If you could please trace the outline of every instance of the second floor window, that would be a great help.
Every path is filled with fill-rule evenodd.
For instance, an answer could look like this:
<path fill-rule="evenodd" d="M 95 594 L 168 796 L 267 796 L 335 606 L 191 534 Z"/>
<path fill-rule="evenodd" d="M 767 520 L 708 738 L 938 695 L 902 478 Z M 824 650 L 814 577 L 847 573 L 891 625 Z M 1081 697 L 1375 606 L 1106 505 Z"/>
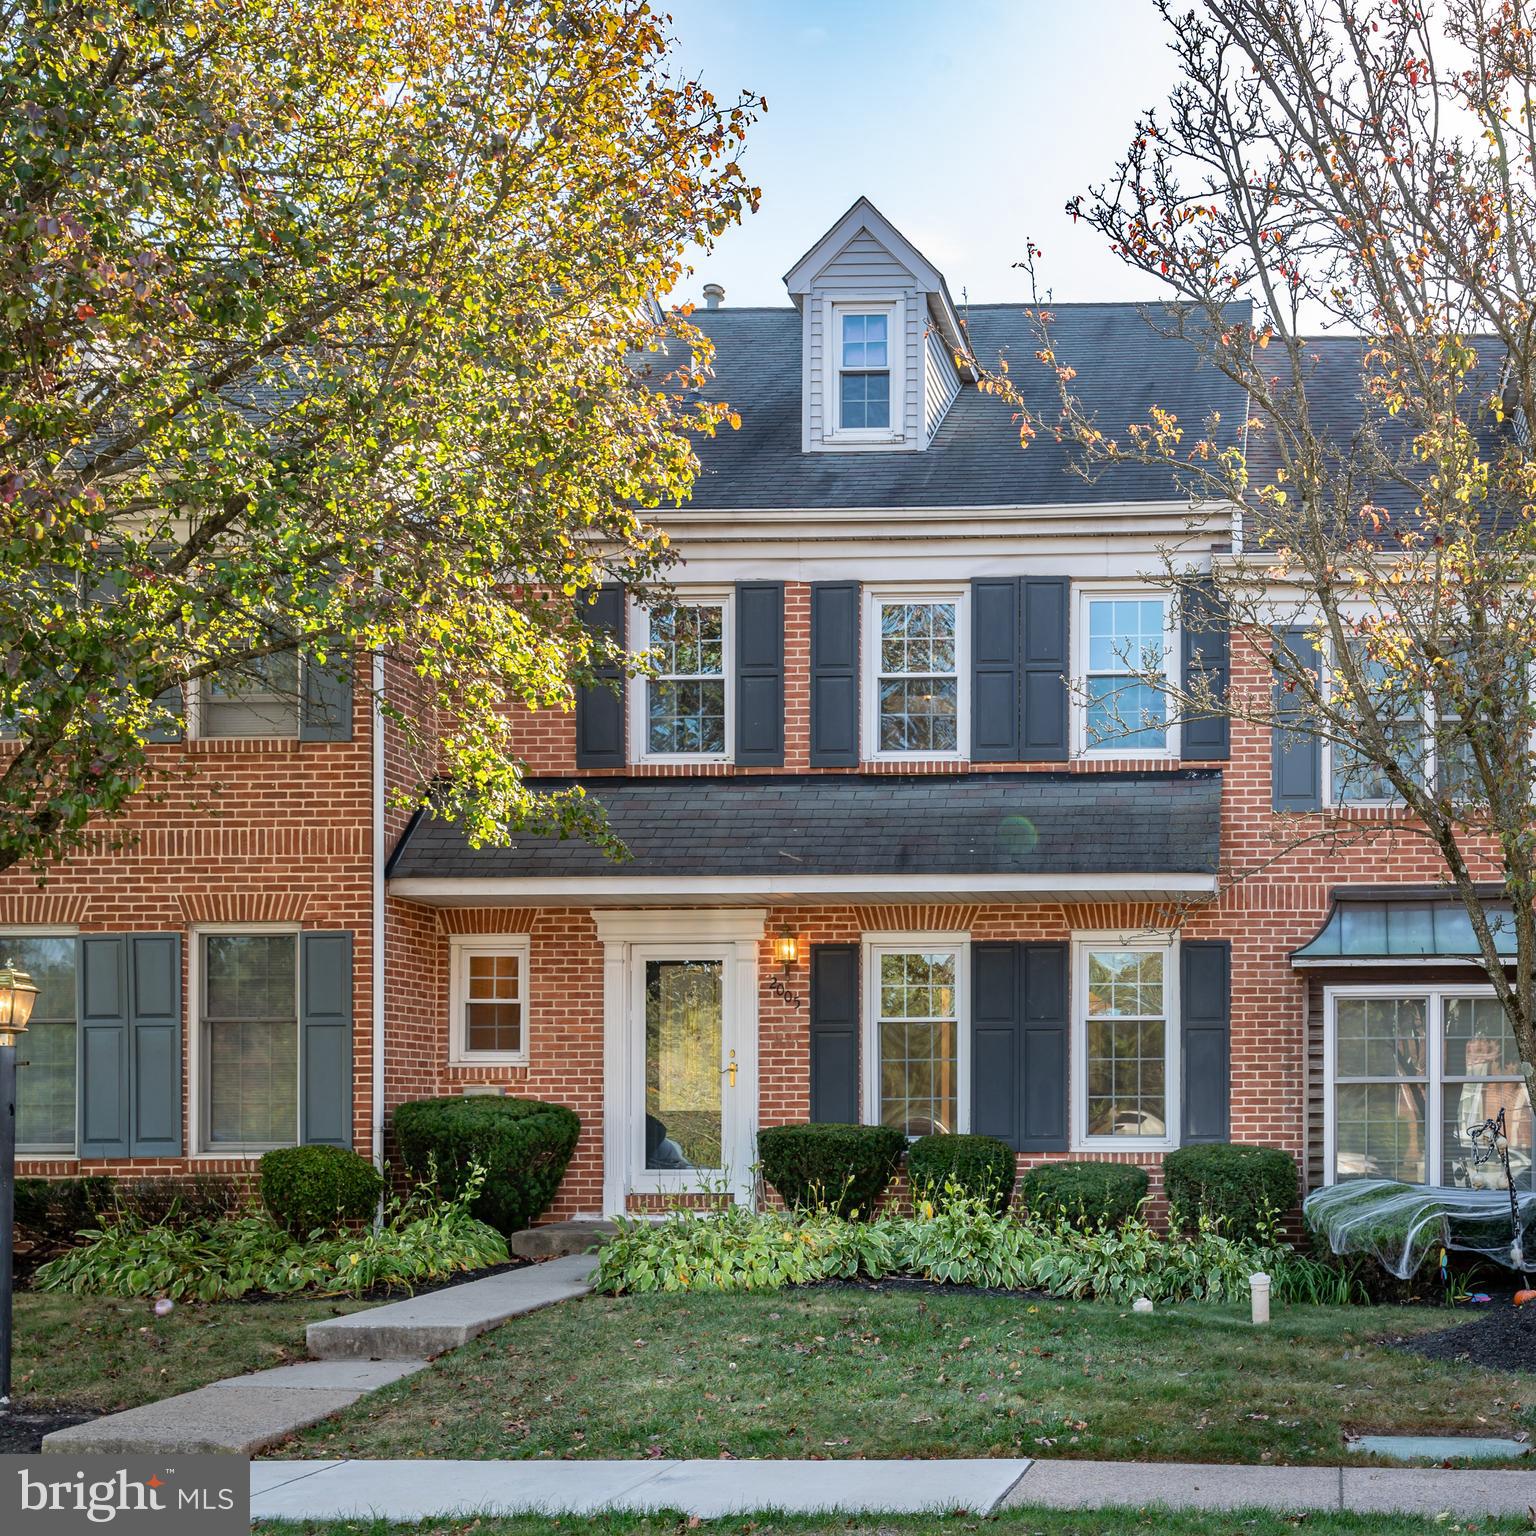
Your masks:
<path fill-rule="evenodd" d="M 838 426 L 841 431 L 889 431 L 891 423 L 890 316 L 884 311 L 873 313 L 840 313 L 839 320 Z"/>
<path fill-rule="evenodd" d="M 1152 676 L 1167 673 L 1173 653 L 1169 630 L 1168 599 L 1131 594 L 1085 593 L 1081 612 L 1083 641 L 1082 684 L 1084 701 L 1083 750 L 1092 753 L 1162 753 L 1170 750 L 1166 697 Z"/>
<path fill-rule="evenodd" d="M 1395 757 L 1406 776 L 1419 780 L 1424 772 L 1427 743 L 1426 727 L 1421 706 L 1408 696 L 1393 691 L 1388 665 L 1357 650 L 1356 658 L 1373 705 Z M 1330 743 L 1329 779 L 1330 797 L 1334 804 L 1384 804 L 1396 801 L 1399 797 L 1383 765 L 1369 754 L 1338 742 Z"/>
<path fill-rule="evenodd" d="M 644 760 L 728 760 L 731 749 L 731 601 L 724 596 L 686 598 L 643 614 L 645 642 L 656 670 L 636 692 L 643 706 L 641 719 L 634 724 Z"/>
<path fill-rule="evenodd" d="M 966 673 L 964 596 L 959 593 L 875 593 L 870 596 L 868 612 L 871 705 L 870 756 L 958 756 L 967 737 L 964 718 L 967 702 L 962 684 Z"/>
<path fill-rule="evenodd" d="M 238 667 L 206 678 L 200 683 L 199 734 L 205 737 L 296 737 L 299 733 L 299 685 L 300 661 L 296 651 L 285 651 L 251 660 Z"/>

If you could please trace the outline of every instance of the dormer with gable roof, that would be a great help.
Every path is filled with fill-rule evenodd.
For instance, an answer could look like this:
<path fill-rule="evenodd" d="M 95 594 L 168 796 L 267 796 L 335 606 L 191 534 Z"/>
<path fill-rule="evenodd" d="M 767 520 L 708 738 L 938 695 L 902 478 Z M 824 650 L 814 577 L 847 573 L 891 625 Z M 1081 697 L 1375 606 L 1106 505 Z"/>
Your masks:
<path fill-rule="evenodd" d="M 918 451 L 926 449 L 962 383 L 954 358 L 964 345 L 960 323 L 942 274 L 865 198 L 861 197 L 785 276 L 784 282 L 803 320 L 802 449 L 807 452 Z"/>

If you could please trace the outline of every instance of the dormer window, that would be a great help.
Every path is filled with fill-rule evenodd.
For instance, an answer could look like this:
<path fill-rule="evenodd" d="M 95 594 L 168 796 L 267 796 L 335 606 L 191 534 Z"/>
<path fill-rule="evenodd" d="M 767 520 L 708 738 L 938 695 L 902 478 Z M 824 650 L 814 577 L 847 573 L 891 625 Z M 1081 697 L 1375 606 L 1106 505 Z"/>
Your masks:
<path fill-rule="evenodd" d="M 891 419 L 890 312 L 884 310 L 839 312 L 839 430 L 845 432 L 890 431 Z"/>

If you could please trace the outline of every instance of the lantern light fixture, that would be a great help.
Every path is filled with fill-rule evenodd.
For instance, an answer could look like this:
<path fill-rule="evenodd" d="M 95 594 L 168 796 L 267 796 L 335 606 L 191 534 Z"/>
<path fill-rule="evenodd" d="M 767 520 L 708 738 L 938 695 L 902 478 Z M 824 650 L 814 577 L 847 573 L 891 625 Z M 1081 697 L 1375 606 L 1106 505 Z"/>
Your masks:
<path fill-rule="evenodd" d="M 799 958 L 799 945 L 797 936 L 787 924 L 782 926 L 774 941 L 774 953 L 786 975 Z"/>
<path fill-rule="evenodd" d="M 39 990 L 28 973 L 21 971 L 12 959 L 0 968 L 0 1047 L 14 1047 L 16 1035 L 26 1032 Z"/>

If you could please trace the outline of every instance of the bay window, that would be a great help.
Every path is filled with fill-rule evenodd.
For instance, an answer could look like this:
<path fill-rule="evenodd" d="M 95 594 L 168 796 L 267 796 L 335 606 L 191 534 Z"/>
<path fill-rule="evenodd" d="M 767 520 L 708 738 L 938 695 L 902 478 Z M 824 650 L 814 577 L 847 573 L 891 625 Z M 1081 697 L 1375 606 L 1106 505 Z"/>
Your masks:
<path fill-rule="evenodd" d="M 1464 1188 L 1502 1188 L 1503 1174 L 1496 1161 L 1478 1165 L 1471 1133 L 1504 1110 L 1512 1170 L 1519 1188 L 1534 1189 L 1532 1117 L 1513 1034 L 1496 1000 L 1475 988 L 1330 988 L 1325 1011 L 1327 1069 L 1326 1178 L 1329 1183 L 1355 1178 L 1382 1178 Z"/>

